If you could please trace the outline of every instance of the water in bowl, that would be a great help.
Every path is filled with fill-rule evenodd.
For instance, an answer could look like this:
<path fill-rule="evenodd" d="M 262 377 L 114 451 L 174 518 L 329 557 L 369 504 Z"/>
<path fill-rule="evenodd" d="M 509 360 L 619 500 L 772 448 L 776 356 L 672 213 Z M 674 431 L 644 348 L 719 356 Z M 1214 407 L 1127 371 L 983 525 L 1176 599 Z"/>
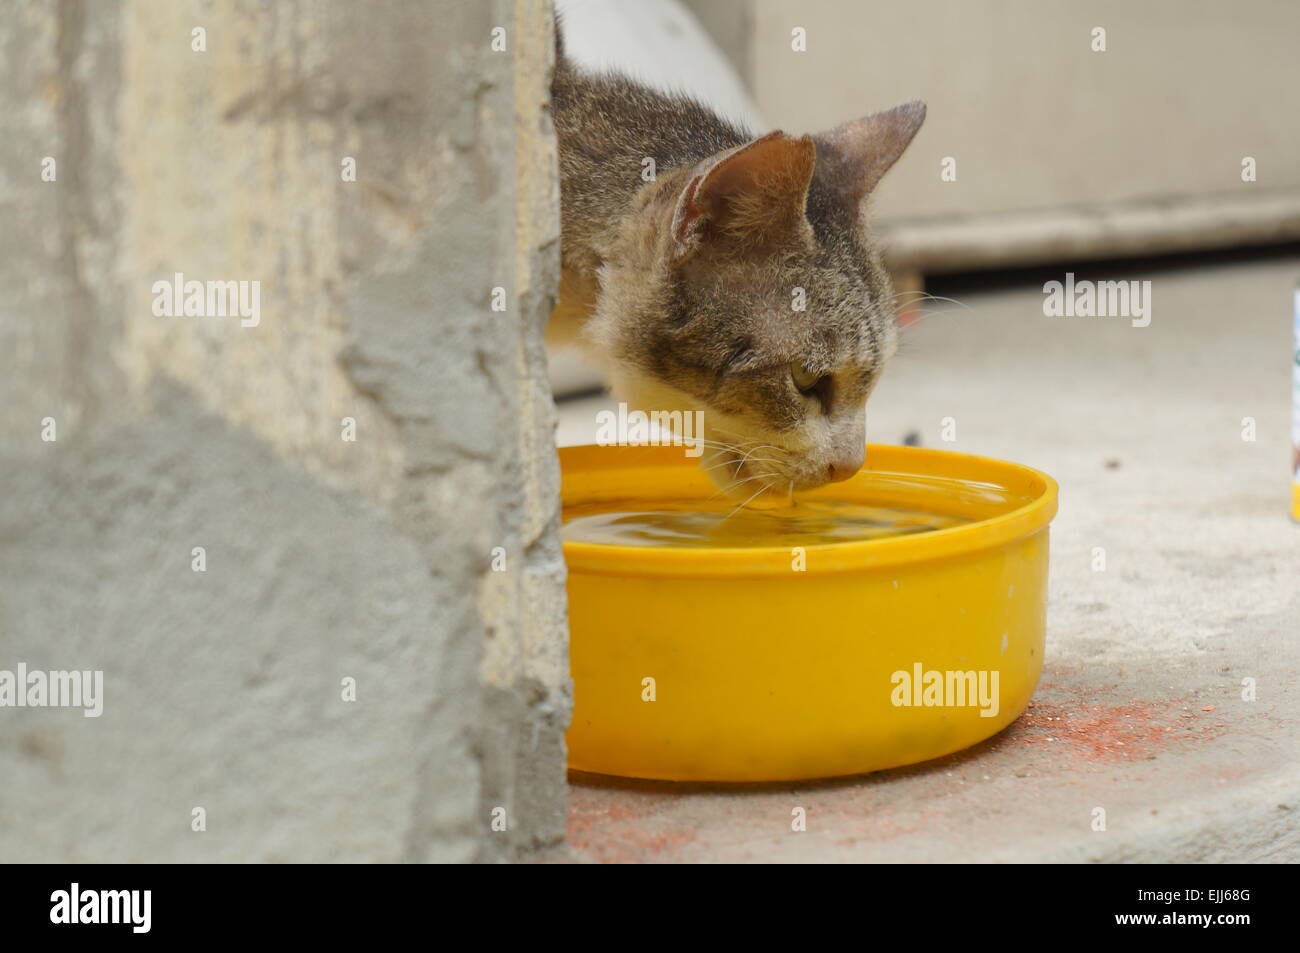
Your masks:
<path fill-rule="evenodd" d="M 624 546 L 715 547 L 737 548 L 806 546 L 884 538 L 933 531 L 966 523 L 963 518 L 842 500 L 820 499 L 799 502 L 788 508 L 760 510 L 737 508 L 735 502 L 664 502 L 652 509 L 625 505 L 591 504 L 567 510 L 561 536 L 567 541 Z"/>
<path fill-rule="evenodd" d="M 722 499 L 593 502 L 565 507 L 561 536 L 566 541 L 609 545 L 693 548 L 746 548 L 808 546 L 881 539 L 942 530 L 1008 513 L 1026 504 L 1030 499 L 1003 486 L 944 477 L 871 471 L 854 478 L 856 500 L 817 495 L 794 498 L 792 505 L 771 509 L 738 508 L 734 501 Z"/>

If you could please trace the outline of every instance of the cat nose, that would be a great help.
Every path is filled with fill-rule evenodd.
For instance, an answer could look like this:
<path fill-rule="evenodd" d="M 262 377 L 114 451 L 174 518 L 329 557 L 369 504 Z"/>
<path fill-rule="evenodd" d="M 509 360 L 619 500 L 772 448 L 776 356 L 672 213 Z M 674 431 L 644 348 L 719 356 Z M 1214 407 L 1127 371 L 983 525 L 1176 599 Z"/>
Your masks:
<path fill-rule="evenodd" d="M 865 447 L 860 447 L 837 454 L 828 465 L 827 472 L 828 482 L 840 482 L 848 479 L 855 475 L 863 466 L 865 459 Z"/>

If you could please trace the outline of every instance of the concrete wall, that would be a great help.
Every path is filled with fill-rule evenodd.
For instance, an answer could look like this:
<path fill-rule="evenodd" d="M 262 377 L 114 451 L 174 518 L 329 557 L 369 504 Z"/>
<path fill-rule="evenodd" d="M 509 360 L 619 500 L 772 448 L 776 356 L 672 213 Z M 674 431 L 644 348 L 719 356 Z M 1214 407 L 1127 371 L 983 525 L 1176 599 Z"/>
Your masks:
<path fill-rule="evenodd" d="M 1300 5 L 1282 0 L 1244 0 L 1230 5 L 1214 0 L 1091 0 L 1086 4 L 1063 0 L 873 0 L 756 0 L 748 4 L 752 26 L 749 48 L 737 54 L 734 17 L 717 28 L 731 54 L 746 67 L 758 104 L 775 127 L 794 132 L 816 131 L 855 116 L 919 97 L 930 105 L 925 127 L 880 190 L 875 207 L 881 219 L 996 213 L 1148 198 L 1300 189 L 1300 125 L 1294 122 L 1294 91 L 1300 76 L 1294 45 L 1300 33 Z M 1258 181 L 1243 184 L 1240 160 L 1249 154 L 1258 160 Z M 717 21 L 719 0 L 694 0 L 707 25 Z M 957 180 L 940 182 L 940 161 L 948 155 L 957 159 Z M 791 50 L 791 30 L 806 30 L 806 53 Z M 1106 29 L 1106 52 L 1092 52 L 1092 30 Z"/>
<path fill-rule="evenodd" d="M 0 708 L 0 860 L 498 860 L 563 837 L 565 810 L 563 733 L 570 709 L 552 414 L 541 339 L 558 268 L 558 193 L 546 96 L 551 53 L 549 10 L 541 0 L 412 3 L 40 0 L 0 20 L 0 106 L 9 134 L 0 139 L 0 346 L 8 366 L 0 379 L 0 668 L 104 670 L 104 715 L 91 719 L 74 710 Z M 260 282 L 260 318 L 156 315 L 156 282 L 179 272 L 188 280 Z M 41 180 L 44 156 L 57 162 L 54 182 Z"/>

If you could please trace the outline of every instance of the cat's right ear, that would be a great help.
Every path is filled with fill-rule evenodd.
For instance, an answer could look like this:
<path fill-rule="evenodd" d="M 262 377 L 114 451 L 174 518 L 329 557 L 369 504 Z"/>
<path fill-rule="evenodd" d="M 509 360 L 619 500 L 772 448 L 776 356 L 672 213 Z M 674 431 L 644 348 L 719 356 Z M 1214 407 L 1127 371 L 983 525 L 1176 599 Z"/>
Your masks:
<path fill-rule="evenodd" d="M 841 125 L 814 137 L 818 146 L 819 181 L 825 181 L 844 204 L 856 212 L 860 210 L 863 199 L 874 189 L 883 176 L 901 156 L 919 130 L 926 116 L 926 107 L 923 102 L 915 101 Z"/>
<path fill-rule="evenodd" d="M 681 261 L 707 245 L 716 244 L 753 250 L 788 239 L 793 233 L 807 227 L 805 215 L 807 193 L 816 161 L 816 148 L 810 136 L 794 138 L 777 131 L 709 158 L 695 166 L 676 201 L 671 224 L 675 260 Z"/>

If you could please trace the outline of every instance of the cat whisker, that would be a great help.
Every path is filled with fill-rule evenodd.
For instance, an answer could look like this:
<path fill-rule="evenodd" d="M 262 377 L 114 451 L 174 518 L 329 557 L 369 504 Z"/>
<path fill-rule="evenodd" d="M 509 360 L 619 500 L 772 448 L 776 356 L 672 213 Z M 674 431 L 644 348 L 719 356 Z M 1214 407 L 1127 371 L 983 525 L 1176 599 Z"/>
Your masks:
<path fill-rule="evenodd" d="M 741 452 L 747 449 L 759 449 L 768 448 L 780 450 L 775 445 L 754 443 L 755 442 L 730 443 L 723 441 L 715 441 L 704 439 L 697 441 L 693 441 L 695 444 L 714 449 L 723 449 L 737 452 Z"/>
<path fill-rule="evenodd" d="M 914 311 L 908 324 L 901 329 L 905 335 L 917 326 L 931 318 L 950 313 L 958 309 L 945 309 L 941 310 L 925 309 Z"/>
<path fill-rule="evenodd" d="M 742 445 L 729 444 L 717 442 L 706 441 L 698 444 L 706 449 L 717 452 L 738 453 L 742 453 L 746 452 L 746 447 Z"/>
<path fill-rule="evenodd" d="M 758 463 L 770 463 L 779 464 L 784 461 L 773 458 L 748 458 L 737 461 L 727 460 L 701 468 L 707 472 L 726 466 L 735 466 L 738 474 L 740 468 L 745 462 Z"/>
<path fill-rule="evenodd" d="M 763 484 L 758 490 L 739 505 L 720 521 L 718 525 L 724 523 L 764 492 L 770 489 L 770 485 Z"/>
<path fill-rule="evenodd" d="M 728 493 L 737 488 L 747 483 L 762 479 L 762 477 L 756 476 L 752 476 L 743 479 L 737 480 L 721 488 L 705 501 L 710 502 L 720 496 Z"/>
<path fill-rule="evenodd" d="M 940 301 L 947 302 L 959 305 L 965 309 L 970 310 L 970 306 L 964 302 L 954 299 L 942 296 L 937 296 L 923 292 L 911 291 L 897 292 L 890 300 L 896 301 L 904 295 L 910 294 L 914 294 L 918 297 L 911 299 L 906 303 L 911 304 L 921 301 Z"/>
<path fill-rule="evenodd" d="M 893 300 L 895 307 L 900 305 L 899 299 L 905 295 L 911 294 L 917 296 L 900 303 L 902 307 L 910 312 L 910 320 L 904 330 L 908 330 L 926 320 L 934 316 L 948 313 L 956 309 L 951 308 L 941 310 L 914 307 L 921 302 L 946 302 L 956 305 L 962 310 L 971 311 L 971 306 L 964 302 L 951 298 L 913 291 L 896 293 Z"/>
<path fill-rule="evenodd" d="M 746 453 L 741 458 L 736 464 L 736 469 L 737 475 L 746 462 L 750 461 L 753 454 L 762 449 L 770 448 L 773 449 L 779 449 L 768 445 L 756 445 Z M 780 460 L 771 458 L 754 458 L 754 462 L 767 462 L 780 464 Z"/>
<path fill-rule="evenodd" d="M 720 497 L 728 496 L 732 490 L 747 482 L 751 482 L 751 478 L 725 488 L 719 490 L 705 500 L 705 502 L 712 502 Z"/>
<path fill-rule="evenodd" d="M 713 428 L 719 433 L 724 434 L 728 434 L 739 437 L 743 439 L 744 435 L 738 432 L 718 427 L 720 428 Z M 762 446 L 774 446 L 765 444 Z"/>
<path fill-rule="evenodd" d="M 733 452 L 740 452 L 747 446 L 746 456 L 760 450 L 769 449 L 779 452 L 783 452 L 783 448 L 770 444 L 753 443 L 744 445 L 732 445 Z"/>
<path fill-rule="evenodd" d="M 701 445 L 721 453 L 732 453 L 741 455 L 742 460 L 747 459 L 753 454 L 761 450 L 769 449 L 781 452 L 782 448 L 773 445 L 756 443 L 744 445 L 738 444 L 729 444 L 712 441 L 702 441 Z"/>

